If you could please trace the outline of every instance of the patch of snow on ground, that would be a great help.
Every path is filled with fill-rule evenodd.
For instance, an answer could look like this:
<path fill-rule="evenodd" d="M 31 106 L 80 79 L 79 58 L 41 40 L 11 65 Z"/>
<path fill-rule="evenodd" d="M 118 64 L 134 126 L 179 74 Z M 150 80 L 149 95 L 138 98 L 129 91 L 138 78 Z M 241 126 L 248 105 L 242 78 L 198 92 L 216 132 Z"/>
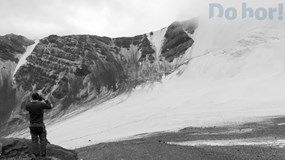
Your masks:
<path fill-rule="evenodd" d="M 194 141 L 176 142 L 168 142 L 167 144 L 173 145 L 190 146 L 270 146 L 281 147 L 281 148 L 285 147 L 285 140 L 283 139 L 279 139 L 277 140 L 273 138 L 269 139 L 256 138 L 252 138 L 250 139 L 242 139 L 224 140 L 200 140 Z"/>

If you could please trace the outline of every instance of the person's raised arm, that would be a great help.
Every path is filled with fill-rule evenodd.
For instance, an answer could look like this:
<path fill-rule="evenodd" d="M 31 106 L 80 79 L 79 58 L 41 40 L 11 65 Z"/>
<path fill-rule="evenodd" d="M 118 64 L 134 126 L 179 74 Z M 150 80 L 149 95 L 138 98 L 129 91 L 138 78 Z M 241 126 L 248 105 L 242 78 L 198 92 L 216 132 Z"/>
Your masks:
<path fill-rule="evenodd" d="M 52 105 L 49 100 L 46 100 L 43 96 L 39 96 L 39 101 L 43 102 L 45 104 L 43 109 L 52 109 Z"/>
<path fill-rule="evenodd" d="M 52 109 L 52 105 L 48 100 L 44 100 L 45 104 L 46 102 L 45 109 Z"/>

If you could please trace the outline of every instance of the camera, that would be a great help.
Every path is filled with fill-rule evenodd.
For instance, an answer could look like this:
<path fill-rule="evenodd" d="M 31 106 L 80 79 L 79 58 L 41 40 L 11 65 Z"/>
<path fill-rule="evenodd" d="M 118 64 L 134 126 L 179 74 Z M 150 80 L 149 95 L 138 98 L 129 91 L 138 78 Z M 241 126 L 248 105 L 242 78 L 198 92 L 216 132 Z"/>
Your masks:
<path fill-rule="evenodd" d="M 45 98 L 41 95 L 40 94 L 38 100 L 41 101 L 45 100 Z"/>

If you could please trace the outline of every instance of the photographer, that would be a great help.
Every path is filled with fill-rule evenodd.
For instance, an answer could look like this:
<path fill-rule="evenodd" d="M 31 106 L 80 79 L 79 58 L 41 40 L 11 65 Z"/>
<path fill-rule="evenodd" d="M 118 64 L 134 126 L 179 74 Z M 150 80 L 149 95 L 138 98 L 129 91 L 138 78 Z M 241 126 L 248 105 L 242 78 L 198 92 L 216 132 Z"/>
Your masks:
<path fill-rule="evenodd" d="M 47 109 L 52 109 L 52 107 L 51 103 L 47 100 L 46 100 L 41 96 L 37 93 L 33 93 L 32 96 L 32 100 L 26 105 L 26 109 L 29 113 L 30 121 L 30 130 L 33 147 L 33 154 L 37 157 L 41 156 L 44 157 L 46 156 L 47 133 L 45 127 L 43 120 L 44 120 L 44 110 Z M 39 139 L 40 141 L 40 147 L 39 146 Z M 40 151 L 39 152 L 39 147 L 40 149 Z"/>

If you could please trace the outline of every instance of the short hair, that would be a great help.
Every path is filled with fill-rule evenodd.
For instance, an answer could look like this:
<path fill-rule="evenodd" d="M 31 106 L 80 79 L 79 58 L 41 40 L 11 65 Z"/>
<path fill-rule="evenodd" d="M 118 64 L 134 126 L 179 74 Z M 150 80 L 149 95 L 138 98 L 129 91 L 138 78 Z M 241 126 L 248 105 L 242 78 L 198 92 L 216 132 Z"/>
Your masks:
<path fill-rule="evenodd" d="M 39 100 L 40 99 L 40 95 L 39 94 L 35 92 L 36 93 L 32 93 L 32 99 L 35 100 Z"/>

